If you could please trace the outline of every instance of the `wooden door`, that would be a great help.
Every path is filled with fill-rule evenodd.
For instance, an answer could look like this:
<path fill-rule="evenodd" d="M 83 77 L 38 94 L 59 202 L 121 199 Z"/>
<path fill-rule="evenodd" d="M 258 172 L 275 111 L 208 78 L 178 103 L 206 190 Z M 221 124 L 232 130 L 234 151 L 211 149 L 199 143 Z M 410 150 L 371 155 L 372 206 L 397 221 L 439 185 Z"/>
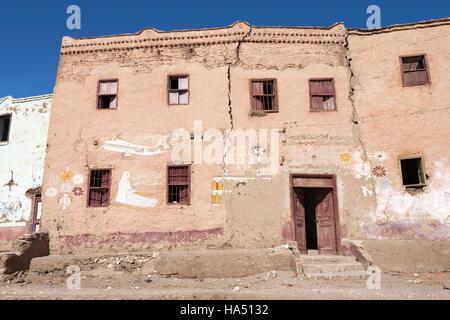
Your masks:
<path fill-rule="evenodd" d="M 300 189 L 294 188 L 293 196 L 294 198 L 294 216 L 295 238 L 296 242 L 297 242 L 300 253 L 307 253 L 306 240 L 305 214 L 305 206 L 304 191 Z"/>
<path fill-rule="evenodd" d="M 333 189 L 318 189 L 315 191 L 316 213 L 316 222 L 317 230 L 318 246 L 319 254 L 336 254 L 336 250 L 337 246 L 336 242 L 335 219 L 335 213 L 333 199 Z"/>

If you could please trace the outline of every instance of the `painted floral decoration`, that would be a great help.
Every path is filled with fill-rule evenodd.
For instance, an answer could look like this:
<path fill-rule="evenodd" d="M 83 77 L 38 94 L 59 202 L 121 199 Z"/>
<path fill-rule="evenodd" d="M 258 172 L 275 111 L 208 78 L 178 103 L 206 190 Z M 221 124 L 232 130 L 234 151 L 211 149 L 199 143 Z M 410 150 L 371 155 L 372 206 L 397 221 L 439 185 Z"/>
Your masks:
<path fill-rule="evenodd" d="M 74 184 L 79 185 L 83 184 L 84 180 L 83 176 L 81 174 L 78 174 L 74 175 L 74 176 L 72 180 Z"/>
<path fill-rule="evenodd" d="M 351 155 L 347 154 L 349 153 L 343 153 L 345 154 L 341 154 L 340 159 L 343 162 L 350 162 L 352 158 Z"/>
<path fill-rule="evenodd" d="M 70 170 L 68 171 L 64 171 L 64 172 L 61 176 L 64 181 L 66 182 L 71 180 L 73 176 L 73 174 Z"/>
<path fill-rule="evenodd" d="M 382 177 L 386 175 L 386 171 L 384 167 L 380 166 L 375 166 L 372 170 L 373 175 L 377 176 L 378 177 Z"/>
<path fill-rule="evenodd" d="M 82 196 L 83 194 L 83 189 L 80 187 L 74 187 L 72 191 L 73 195 L 78 196 Z"/>
<path fill-rule="evenodd" d="M 54 197 L 58 195 L 58 190 L 56 188 L 50 187 L 52 188 L 48 188 L 46 191 L 46 195 L 49 197 Z"/>

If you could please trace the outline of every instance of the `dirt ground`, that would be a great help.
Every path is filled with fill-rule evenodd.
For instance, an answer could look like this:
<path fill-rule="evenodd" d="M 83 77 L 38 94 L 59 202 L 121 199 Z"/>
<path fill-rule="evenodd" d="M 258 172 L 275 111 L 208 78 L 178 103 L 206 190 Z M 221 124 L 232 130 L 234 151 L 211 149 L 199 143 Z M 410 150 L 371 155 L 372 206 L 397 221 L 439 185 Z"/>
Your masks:
<path fill-rule="evenodd" d="M 5 300 L 35 299 L 56 300 L 94 300 L 98 299 L 115 300 L 139 300 L 143 299 L 156 300 L 174 299 L 181 300 L 209 300 L 213 299 L 236 300 L 258 300 L 284 299 L 293 300 L 298 299 L 309 300 L 336 299 L 340 300 L 351 299 L 365 300 L 370 299 L 402 299 L 450 300 L 450 273 L 414 274 L 383 274 L 381 278 L 381 289 L 367 289 L 366 280 L 313 280 L 295 277 L 292 272 L 274 272 L 237 279 L 180 279 L 172 277 L 168 278 L 154 275 L 143 276 L 138 273 L 121 272 L 105 269 L 96 269 L 87 271 L 81 271 L 80 278 L 80 290 L 68 290 L 66 283 L 68 275 L 62 273 L 36 274 L 21 273 L 14 277 L 4 278 L 0 285 L 0 299 Z"/>

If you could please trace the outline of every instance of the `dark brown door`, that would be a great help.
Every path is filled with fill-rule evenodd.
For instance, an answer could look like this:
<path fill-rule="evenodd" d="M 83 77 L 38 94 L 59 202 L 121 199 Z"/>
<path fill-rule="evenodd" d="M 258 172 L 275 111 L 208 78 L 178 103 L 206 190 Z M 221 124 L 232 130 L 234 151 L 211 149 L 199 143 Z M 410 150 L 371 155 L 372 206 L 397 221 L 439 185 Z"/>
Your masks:
<path fill-rule="evenodd" d="M 296 241 L 298 244 L 298 248 L 301 253 L 307 253 L 306 240 L 305 215 L 305 204 L 304 191 L 300 189 L 295 188 L 293 194 L 294 192 L 294 215 L 295 237 Z"/>
<path fill-rule="evenodd" d="M 335 215 L 333 199 L 333 189 L 316 189 L 315 193 L 316 205 L 316 220 L 317 230 L 318 246 L 319 254 L 336 254 L 336 243 L 335 220 Z"/>

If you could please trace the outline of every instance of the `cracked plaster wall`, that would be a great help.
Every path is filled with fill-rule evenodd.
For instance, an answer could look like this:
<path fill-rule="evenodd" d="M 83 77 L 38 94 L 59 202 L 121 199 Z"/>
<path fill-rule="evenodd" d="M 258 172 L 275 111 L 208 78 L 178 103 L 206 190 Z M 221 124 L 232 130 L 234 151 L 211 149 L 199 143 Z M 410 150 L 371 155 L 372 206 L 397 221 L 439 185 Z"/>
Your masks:
<path fill-rule="evenodd" d="M 324 173 L 337 175 L 339 226 L 342 238 L 361 239 L 373 237 L 374 231 L 367 229 L 384 206 L 386 196 L 379 188 L 380 180 L 373 175 L 374 167 L 392 160 L 405 143 L 402 139 L 384 143 L 390 137 L 384 133 L 395 126 L 388 121 L 380 127 L 367 125 L 368 114 L 381 107 L 373 80 L 363 84 L 366 60 L 373 61 L 371 73 L 379 81 L 378 64 L 386 62 L 388 52 L 382 51 L 376 56 L 364 47 L 373 45 L 371 37 L 357 38 L 348 34 L 342 23 L 328 28 L 260 28 L 239 22 L 228 28 L 164 33 L 148 30 L 133 36 L 75 40 L 64 39 L 55 90 L 43 190 L 57 189 L 44 196 L 44 227 L 50 231 L 52 252 L 107 251 L 131 249 L 139 250 L 149 246 L 169 248 L 182 244 L 186 247 L 264 247 L 281 244 L 293 238 L 290 203 L 289 173 Z M 280 154 L 283 160 L 275 175 L 270 177 L 259 176 L 256 165 L 233 166 L 225 163 L 212 165 L 192 164 L 191 206 L 169 206 L 165 204 L 165 166 L 171 162 L 169 151 L 151 156 L 133 155 L 129 157 L 102 149 L 102 142 L 116 139 L 142 146 L 155 146 L 162 137 L 179 128 L 186 128 L 193 134 L 195 120 L 202 120 L 203 130 L 214 128 L 226 133 L 230 129 L 276 129 L 279 133 Z M 250 113 L 249 81 L 253 78 L 277 78 L 280 112 L 259 117 Z M 86 181 L 91 168 L 112 168 L 112 205 L 108 208 L 86 208 Z M 331 77 L 335 79 L 337 111 L 309 113 L 308 78 Z M 130 172 L 130 184 L 141 193 L 156 195 L 159 200 L 155 210 L 143 211 L 119 206 L 114 201 L 123 171 Z M 167 74 L 189 74 L 190 97 L 188 106 L 168 106 L 167 101 Z M 98 79 L 119 78 L 118 110 L 96 110 L 96 93 Z M 230 177 L 248 178 L 245 183 L 225 182 L 226 193 L 222 206 L 211 206 L 211 178 L 223 176 L 224 172 Z M 60 185 L 68 186 L 68 206 L 62 211 Z M 60 181 L 63 171 L 78 176 L 84 182 Z M 399 67 L 386 64 L 385 74 L 394 77 Z M 85 193 L 78 196 L 70 192 L 70 187 L 80 186 Z M 387 178 L 398 179 L 398 171 L 388 169 Z M 370 90 L 371 104 L 361 102 Z M 408 44 L 403 51 L 415 51 L 414 44 Z M 83 112 L 73 113 L 74 106 L 82 106 Z M 421 151 L 427 152 L 428 144 L 424 141 Z M 406 123 L 400 130 L 413 131 Z M 412 196 L 412 202 L 420 203 L 418 196 Z M 378 237 L 391 237 L 376 231 Z M 397 184 L 393 192 L 402 192 Z M 442 150 L 442 145 L 437 145 L 434 150 Z M 426 140 L 434 134 L 429 130 Z M 440 156 L 434 152 L 429 159 Z"/>
<path fill-rule="evenodd" d="M 8 97 L 0 101 L 0 115 L 11 114 L 9 139 L 8 143 L 0 143 L 0 240 L 13 240 L 22 234 L 28 231 L 32 216 L 33 192 L 29 193 L 30 189 L 37 190 L 41 187 L 43 174 L 47 135 L 51 104 L 51 96 L 31 97 L 33 98 L 16 99 Z"/>

